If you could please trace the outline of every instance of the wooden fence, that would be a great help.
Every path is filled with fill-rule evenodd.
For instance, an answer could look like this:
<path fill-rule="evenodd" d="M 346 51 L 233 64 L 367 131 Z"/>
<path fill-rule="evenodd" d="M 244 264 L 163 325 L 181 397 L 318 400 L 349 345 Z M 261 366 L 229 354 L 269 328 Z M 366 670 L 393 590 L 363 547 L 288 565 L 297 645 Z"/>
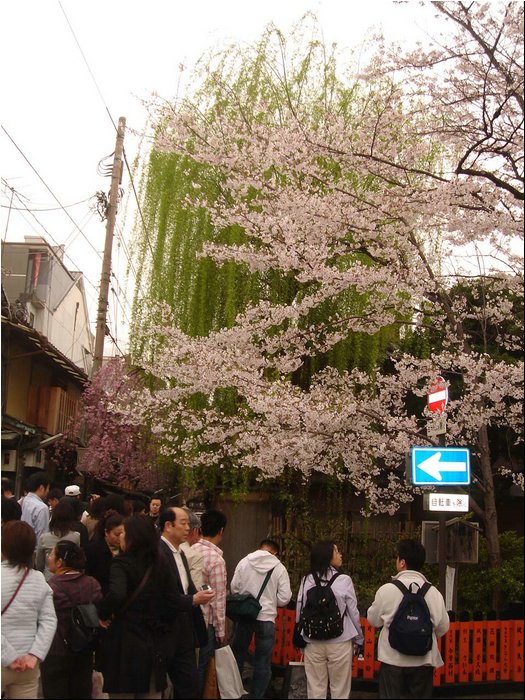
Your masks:
<path fill-rule="evenodd" d="M 452 622 L 446 635 L 437 641 L 444 661 L 444 666 L 434 671 L 434 686 L 478 682 L 502 681 L 523 682 L 523 664 L 524 620 L 496 620 L 494 621 Z M 302 659 L 301 651 L 294 647 L 292 641 L 295 618 L 295 610 L 279 609 L 276 621 L 276 641 L 273 652 L 272 663 L 279 666 L 286 666 L 291 661 L 298 661 Z M 377 631 L 362 617 L 361 622 L 364 635 L 364 651 L 362 660 L 354 656 L 353 669 L 353 679 L 372 680 L 376 678 L 380 663 L 377 659 L 376 650 Z"/>

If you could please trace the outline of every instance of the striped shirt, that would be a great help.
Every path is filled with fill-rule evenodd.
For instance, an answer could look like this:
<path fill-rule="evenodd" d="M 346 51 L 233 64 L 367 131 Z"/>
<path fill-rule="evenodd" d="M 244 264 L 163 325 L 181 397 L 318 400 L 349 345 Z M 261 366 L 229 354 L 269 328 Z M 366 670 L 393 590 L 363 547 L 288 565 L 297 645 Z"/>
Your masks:
<path fill-rule="evenodd" d="M 226 592 L 227 582 L 226 565 L 223 556 L 222 550 L 208 540 L 202 538 L 191 547 L 203 553 L 202 582 L 209 585 L 215 592 L 215 598 L 209 603 L 202 606 L 205 622 L 209 625 L 213 625 L 216 638 L 226 637 Z"/>

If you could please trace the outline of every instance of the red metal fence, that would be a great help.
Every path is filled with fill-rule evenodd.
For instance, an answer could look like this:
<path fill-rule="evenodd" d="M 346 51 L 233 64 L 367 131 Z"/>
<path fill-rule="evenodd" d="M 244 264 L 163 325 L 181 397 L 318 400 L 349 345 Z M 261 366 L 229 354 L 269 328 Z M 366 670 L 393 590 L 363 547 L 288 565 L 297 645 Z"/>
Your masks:
<path fill-rule="evenodd" d="M 449 684 L 495 681 L 523 682 L 523 660 L 524 626 L 523 620 L 452 622 L 448 633 L 438 642 L 445 665 L 434 671 L 434 687 Z M 292 640 L 295 617 L 295 610 L 279 609 L 276 621 L 276 640 L 271 663 L 286 666 L 290 661 L 301 661 L 301 652 L 293 646 Z M 357 679 L 370 680 L 376 678 L 380 664 L 376 657 L 376 643 L 378 632 L 362 617 L 361 622 L 364 634 L 364 659 L 353 658 L 353 677 Z"/>

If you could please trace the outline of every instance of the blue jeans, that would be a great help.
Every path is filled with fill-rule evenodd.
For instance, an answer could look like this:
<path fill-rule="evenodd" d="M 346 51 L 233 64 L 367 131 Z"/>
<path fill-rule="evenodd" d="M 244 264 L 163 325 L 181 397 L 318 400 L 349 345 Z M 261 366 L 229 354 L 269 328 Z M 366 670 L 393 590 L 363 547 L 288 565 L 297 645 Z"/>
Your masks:
<path fill-rule="evenodd" d="M 202 697 L 202 692 L 204 687 L 204 683 L 207 665 L 209 660 L 214 654 L 217 645 L 215 633 L 215 629 L 213 625 L 208 625 L 207 629 L 208 635 L 208 641 L 205 647 L 201 648 L 199 654 L 199 664 L 198 668 L 200 692 L 200 697 Z"/>
<path fill-rule="evenodd" d="M 253 633 L 255 633 L 255 651 L 251 660 L 253 672 L 250 694 L 252 698 L 264 698 L 272 676 L 271 665 L 272 654 L 275 641 L 275 623 L 268 621 L 256 621 L 247 623 L 239 621 L 236 625 L 231 647 L 236 659 L 241 675 L 243 671 L 245 663 L 250 656 L 248 649 Z"/>

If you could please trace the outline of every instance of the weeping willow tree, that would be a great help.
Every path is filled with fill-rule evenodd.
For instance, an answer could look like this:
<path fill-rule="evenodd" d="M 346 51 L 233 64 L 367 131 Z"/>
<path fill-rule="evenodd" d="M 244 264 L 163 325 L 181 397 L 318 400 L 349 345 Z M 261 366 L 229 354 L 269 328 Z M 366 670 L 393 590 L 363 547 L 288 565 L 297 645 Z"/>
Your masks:
<path fill-rule="evenodd" d="M 223 195 L 220 174 L 185 156 L 159 151 L 153 148 L 148 157 L 141 185 L 143 217 L 135 226 L 135 249 L 139 265 L 134 302 L 131 350 L 134 358 L 139 360 L 155 303 L 162 302 L 170 305 L 179 328 L 191 336 L 205 335 L 212 330 L 232 326 L 238 313 L 250 304 L 266 299 L 272 303 L 291 303 L 302 292 L 296 281 L 278 271 L 262 275 L 250 273 L 241 265 L 229 261 L 220 266 L 200 253 L 204 242 L 214 240 L 235 244 L 245 242 L 242 229 L 229 227 L 218 231 L 211 226 L 205 209 L 198 206 L 197 197 L 204 193 L 208 198 Z M 319 39 L 305 40 L 305 34 L 318 31 L 315 18 L 307 14 L 287 42 L 274 26 L 268 27 L 259 42 L 252 48 L 233 46 L 219 54 L 202 59 L 195 77 L 196 86 L 193 98 L 205 114 L 221 106 L 222 111 L 241 111 L 247 121 L 275 123 L 283 118 L 283 105 L 293 103 L 297 113 L 307 112 L 320 120 L 328 105 L 336 102 L 343 113 L 353 98 L 353 89 L 346 87 L 337 75 L 335 45 L 329 52 Z M 395 333 L 390 327 L 374 335 L 354 333 L 323 356 L 311 360 L 301 373 L 301 382 L 307 383 L 308 375 L 327 364 L 343 370 L 357 366 L 370 371 L 375 366 Z M 366 299 L 357 293 L 346 292 L 314 312 L 317 321 L 337 308 L 343 312 L 366 304 Z M 164 116 L 177 105 L 163 105 L 158 114 L 159 128 Z M 266 113 L 257 113 L 254 107 L 262 97 L 267 105 Z"/>
<path fill-rule="evenodd" d="M 223 190 L 220 172 L 187 156 L 153 148 L 148 157 L 141 183 L 142 215 L 135 228 L 135 249 L 139 267 L 134 301 L 131 352 L 133 360 L 139 365 L 144 354 L 152 352 L 149 342 L 149 327 L 155 320 L 159 303 L 169 305 L 177 327 L 190 336 L 206 336 L 209 332 L 234 325 L 236 317 L 250 305 L 266 300 L 273 304 L 291 304 L 313 289 L 299 284 L 295 277 L 276 270 L 255 274 L 239 263 L 227 261 L 221 265 L 201 254 L 204 243 L 211 241 L 239 245 L 247 241 L 242 227 L 215 229 L 201 200 L 230 196 Z M 328 110 L 336 108 L 341 115 L 347 115 L 348 129 L 352 129 L 350 105 L 359 97 L 354 86 L 340 78 L 336 62 L 336 47 L 327 48 L 317 37 L 320 33 L 314 16 L 306 15 L 287 41 L 273 25 L 268 27 L 257 44 L 251 48 L 236 46 L 203 59 L 197 69 L 192 102 L 198 106 L 205 119 L 216 112 L 241 114 L 248 124 L 282 124 L 292 110 L 299 120 L 304 115 L 321 125 Z M 373 334 L 351 332 L 326 352 L 304 358 L 303 366 L 289 378 L 307 391 L 312 375 L 328 365 L 343 371 L 357 367 L 371 373 L 380 363 L 388 344 L 397 339 L 398 330 L 390 325 Z M 360 313 L 367 303 L 366 296 L 353 290 L 346 290 L 312 311 L 304 323 L 320 322 L 338 312 L 344 314 Z M 154 129 L 156 138 L 176 104 L 163 103 L 159 108 Z M 236 395 L 227 391 L 220 396 L 223 411 L 235 411 Z M 321 165 L 333 176 L 338 164 L 327 161 Z M 237 474 L 231 479 L 230 488 L 247 479 L 246 475 Z M 257 190 L 248 193 L 252 206 L 257 206 Z M 200 482 L 211 479 L 209 473 L 196 476 Z M 223 470 L 221 478 L 228 480 L 228 470 Z M 363 256 L 363 265 L 372 263 Z M 261 100 L 267 108 L 260 112 Z"/>

